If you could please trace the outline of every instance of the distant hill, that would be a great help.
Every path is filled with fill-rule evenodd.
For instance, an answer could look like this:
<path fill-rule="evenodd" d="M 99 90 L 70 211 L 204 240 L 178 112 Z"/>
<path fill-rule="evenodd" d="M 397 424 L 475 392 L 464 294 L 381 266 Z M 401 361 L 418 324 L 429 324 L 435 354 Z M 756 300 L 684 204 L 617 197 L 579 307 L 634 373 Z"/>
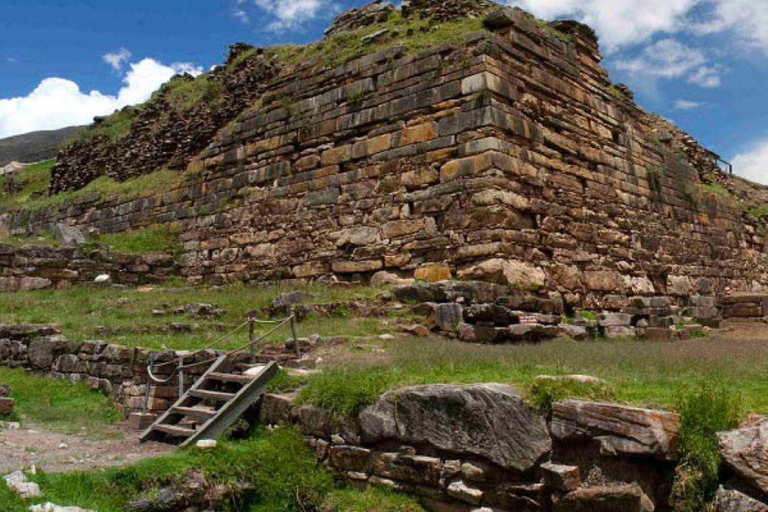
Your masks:
<path fill-rule="evenodd" d="M 55 157 L 59 149 L 65 141 L 70 140 L 81 127 L 68 127 L 59 130 L 39 131 L 11 137 L 0 140 L 0 168 L 12 161 L 28 163 L 49 159 Z"/>

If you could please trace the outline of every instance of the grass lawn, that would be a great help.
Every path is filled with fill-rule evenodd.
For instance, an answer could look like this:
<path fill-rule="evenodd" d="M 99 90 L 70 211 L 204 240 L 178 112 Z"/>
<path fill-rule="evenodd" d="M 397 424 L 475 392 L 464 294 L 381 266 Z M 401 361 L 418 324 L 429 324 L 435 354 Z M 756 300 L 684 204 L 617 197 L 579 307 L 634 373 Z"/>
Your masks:
<path fill-rule="evenodd" d="M 195 349 L 204 347 L 246 320 L 249 311 L 262 309 L 281 293 L 295 289 L 283 286 L 257 287 L 234 285 L 213 288 L 174 286 L 165 285 L 144 293 L 134 288 L 122 290 L 79 287 L 63 290 L 48 290 L 0 294 L 0 323 L 40 323 L 61 325 L 64 335 L 74 341 L 99 339 L 128 346 L 140 346 L 148 348 Z M 297 335 L 302 336 L 317 334 L 325 336 L 359 336 L 383 334 L 393 329 L 389 320 L 376 318 L 351 318 L 342 311 L 337 317 L 324 318 L 311 316 L 298 324 Z M 312 297 L 307 301 L 322 303 L 360 299 L 371 299 L 381 292 L 380 288 L 364 287 L 314 286 L 301 288 Z M 175 315 L 172 310 L 190 303 L 210 303 L 226 310 L 219 318 L 193 317 L 189 314 Z M 174 321 L 197 327 L 191 333 L 162 332 L 162 328 Z M 221 347 L 235 348 L 247 344 L 247 328 Z M 268 343 L 284 341 L 290 336 L 287 329 L 264 341 Z M 153 310 L 168 310 L 168 314 L 157 316 L 153 315 Z M 109 327 L 106 333 L 98 327 Z"/>
<path fill-rule="evenodd" d="M 81 384 L 72 384 L 67 381 L 46 377 L 41 377 L 29 374 L 22 369 L 12 369 L 0 367 L 0 383 L 10 386 L 12 395 L 16 402 L 13 416 L 7 419 L 0 416 L 0 420 L 20 420 L 24 423 L 29 423 L 41 425 L 48 429 L 68 433 L 88 432 L 98 436 L 104 427 L 122 419 L 124 413 L 115 407 L 112 399 Z"/>
<path fill-rule="evenodd" d="M 600 377 L 608 382 L 612 399 L 626 403 L 673 408 L 690 392 L 695 392 L 703 386 L 713 386 L 725 391 L 741 404 L 744 411 L 768 413 L 768 325 L 740 326 L 747 331 L 713 333 L 709 338 L 667 344 L 636 341 L 609 342 L 605 341 L 584 342 L 560 341 L 538 344 L 486 346 L 447 341 L 412 339 L 382 344 L 385 352 L 370 351 L 347 355 L 329 362 L 330 370 L 311 378 L 301 397 L 340 414 L 354 414 L 377 399 L 385 391 L 408 385 L 439 383 L 463 383 L 496 382 L 511 383 L 530 393 L 534 378 L 539 375 L 584 374 Z"/>
<path fill-rule="evenodd" d="M 256 432 L 251 439 L 237 442 L 221 441 L 215 450 L 204 451 L 194 448 L 176 451 L 170 454 L 122 468 L 75 473 L 34 475 L 30 478 L 39 484 L 44 494 L 43 500 L 23 501 L 11 493 L 4 484 L 0 486 L 0 502 L 3 512 L 26 512 L 30 504 L 44 501 L 106 512 L 124 512 L 128 503 L 142 496 L 151 496 L 160 488 L 176 482 L 192 471 L 205 477 L 208 481 L 227 486 L 242 484 L 252 486 L 252 491 L 225 510 L 248 512 L 297 512 L 305 510 L 321 510 L 325 512 L 423 512 L 422 508 L 412 499 L 381 490 L 356 491 L 339 487 L 328 472 L 319 465 L 306 446 L 302 436 L 292 429 L 280 429 L 272 433 Z"/>

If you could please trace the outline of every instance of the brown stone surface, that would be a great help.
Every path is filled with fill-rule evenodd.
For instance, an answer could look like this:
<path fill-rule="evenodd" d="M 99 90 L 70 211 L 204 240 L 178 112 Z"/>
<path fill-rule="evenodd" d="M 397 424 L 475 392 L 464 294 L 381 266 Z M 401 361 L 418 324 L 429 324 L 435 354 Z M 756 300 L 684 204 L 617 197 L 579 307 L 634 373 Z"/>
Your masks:
<path fill-rule="evenodd" d="M 570 441 L 582 439 L 595 439 L 599 444 L 601 454 L 609 456 L 626 457 L 643 457 L 664 460 L 675 460 L 677 456 L 678 433 L 680 424 L 680 416 L 676 413 L 625 406 L 617 404 L 568 400 L 553 404 L 551 429 L 553 438 L 563 441 Z"/>
<path fill-rule="evenodd" d="M 763 417 L 752 421 L 739 429 L 719 434 L 718 439 L 721 453 L 725 464 L 749 485 L 768 495 L 768 418 Z"/>
<path fill-rule="evenodd" d="M 529 472 L 552 447 L 544 419 L 525 403 L 517 390 L 510 386 L 497 384 L 459 386 L 451 385 L 417 386 L 387 393 L 374 405 L 363 411 L 360 418 L 364 442 L 373 443 L 395 439 L 407 444 L 426 445 L 448 452 L 472 454 L 486 458 L 502 467 L 521 472 Z"/>

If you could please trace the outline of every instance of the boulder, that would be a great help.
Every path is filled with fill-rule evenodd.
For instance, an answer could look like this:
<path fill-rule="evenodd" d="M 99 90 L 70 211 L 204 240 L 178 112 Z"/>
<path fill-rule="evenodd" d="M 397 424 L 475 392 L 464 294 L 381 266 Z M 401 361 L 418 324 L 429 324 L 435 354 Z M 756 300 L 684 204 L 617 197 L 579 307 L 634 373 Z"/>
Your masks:
<path fill-rule="evenodd" d="M 641 457 L 673 462 L 677 457 L 678 434 L 680 425 L 680 417 L 678 413 L 632 407 L 617 404 L 571 400 L 553 404 L 552 411 L 551 431 L 554 438 L 563 441 L 598 441 L 601 455 L 623 457 Z"/>
<path fill-rule="evenodd" d="M 362 412 L 360 418 L 363 438 L 366 443 L 393 441 L 411 445 L 429 445 L 435 449 L 463 456 L 484 458 L 506 469 L 524 472 L 532 470 L 551 449 L 551 441 L 544 418 L 523 401 L 522 394 L 512 386 L 500 384 L 476 384 L 472 385 L 436 385 L 411 387 L 387 393 L 375 404 Z"/>
<path fill-rule="evenodd" d="M 551 489 L 563 492 L 568 492 L 576 489 L 581 486 L 580 469 L 576 466 L 560 465 L 547 462 L 541 465 L 541 469 L 543 480 L 546 486 Z"/>
<path fill-rule="evenodd" d="M 460 271 L 458 275 L 459 279 L 465 279 L 485 281 L 501 284 L 508 285 L 515 289 L 531 290 L 543 287 L 546 281 L 546 275 L 541 268 L 528 263 L 516 260 L 497 259 L 488 260 Z"/>
<path fill-rule="evenodd" d="M 575 490 L 562 497 L 553 496 L 553 512 L 653 512 L 655 508 L 652 502 L 643 492 L 638 484 L 615 484 L 602 486 L 584 487 Z"/>
<path fill-rule="evenodd" d="M 53 229 L 53 234 L 58 241 L 66 245 L 77 244 L 77 245 L 86 243 L 86 238 L 80 229 L 73 226 L 69 226 L 63 223 L 57 223 Z"/>
<path fill-rule="evenodd" d="M 718 440 L 721 454 L 726 465 L 748 484 L 764 493 L 768 494 L 768 417 L 762 417 L 738 429 L 718 434 Z"/>
<path fill-rule="evenodd" d="M 373 286 L 396 285 L 408 285 L 413 283 L 415 281 L 412 279 L 408 279 L 402 278 L 396 274 L 385 271 L 379 271 L 372 276 L 370 284 Z"/>
<path fill-rule="evenodd" d="M 717 492 L 715 500 L 715 507 L 716 512 L 768 512 L 768 505 L 757 500 L 743 493 L 736 490 L 726 489 L 721 486 Z"/>
<path fill-rule="evenodd" d="M 455 332 L 462 320 L 462 307 L 460 304 L 452 303 L 446 304 L 438 304 L 435 308 L 435 321 L 438 328 L 444 331 L 451 332 Z"/>
<path fill-rule="evenodd" d="M 419 281 L 423 281 L 431 283 L 450 280 L 452 276 L 451 270 L 449 265 L 443 263 L 441 264 L 430 264 L 424 265 L 416 269 L 414 273 L 414 278 Z"/>
<path fill-rule="evenodd" d="M 475 324 L 479 323 L 486 324 L 491 324 L 501 326 L 507 326 L 511 324 L 516 324 L 520 322 L 520 316 L 509 309 L 503 306 L 495 304 L 480 304 L 471 306 L 464 311 L 464 320 L 469 323 Z"/>

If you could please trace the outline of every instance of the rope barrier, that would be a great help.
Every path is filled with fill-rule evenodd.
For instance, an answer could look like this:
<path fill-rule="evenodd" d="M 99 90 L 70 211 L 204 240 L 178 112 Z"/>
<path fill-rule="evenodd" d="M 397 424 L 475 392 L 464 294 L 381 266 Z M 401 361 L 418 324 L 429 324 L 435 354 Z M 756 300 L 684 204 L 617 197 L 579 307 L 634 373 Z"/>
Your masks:
<path fill-rule="evenodd" d="M 239 326 L 206 348 L 198 350 L 197 352 L 182 357 L 176 361 L 170 361 L 157 365 L 151 364 L 147 366 L 147 372 L 150 379 L 155 382 L 161 384 L 170 382 L 178 373 L 185 369 L 209 364 L 217 360 L 219 356 L 214 357 L 203 361 L 188 364 L 177 364 L 180 362 L 187 358 L 198 355 L 210 349 L 232 336 L 246 325 L 252 322 L 256 323 L 277 325 L 258 338 L 241 347 L 231 350 L 225 354 L 227 357 L 244 350 L 265 339 L 288 323 L 294 320 L 295 316 L 292 315 L 284 319 L 275 321 L 258 321 L 254 319 L 250 319 Z M 163 379 L 156 377 L 153 371 L 160 367 L 167 366 L 174 363 L 178 365 L 167 379 Z M 298 344 L 298 340 L 294 341 Z"/>

